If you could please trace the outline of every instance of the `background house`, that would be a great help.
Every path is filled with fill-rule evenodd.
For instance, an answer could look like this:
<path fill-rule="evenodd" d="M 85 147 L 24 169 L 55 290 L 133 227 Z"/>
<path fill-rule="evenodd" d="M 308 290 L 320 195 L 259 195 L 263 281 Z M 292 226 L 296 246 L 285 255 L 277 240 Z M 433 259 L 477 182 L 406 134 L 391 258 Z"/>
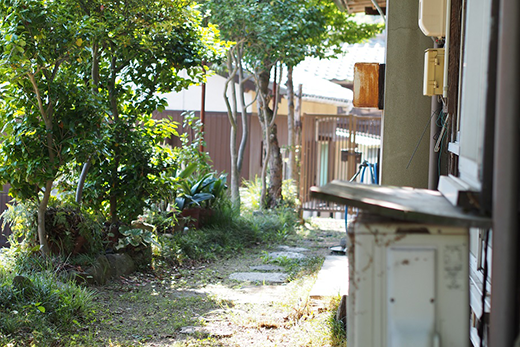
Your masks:
<path fill-rule="evenodd" d="M 381 110 L 352 108 L 352 89 L 354 65 L 358 61 L 384 62 L 385 35 L 381 34 L 365 43 L 344 45 L 344 52 L 336 59 L 323 60 L 308 58 L 295 67 L 293 74 L 295 90 L 298 94 L 298 86 L 302 85 L 302 92 L 296 101 L 299 105 L 297 115 L 300 135 L 301 167 L 300 193 L 306 210 L 316 213 L 330 213 L 339 212 L 342 218 L 344 208 L 338 205 L 315 201 L 309 198 L 309 188 L 314 185 L 323 184 L 334 179 L 350 179 L 356 172 L 361 161 L 367 160 L 375 164 L 379 157 L 381 121 Z M 226 78 L 217 74 L 208 78 L 205 88 L 205 141 L 215 170 L 230 172 L 229 138 L 230 134 L 230 127 L 223 95 Z M 241 174 L 244 179 L 250 180 L 261 174 L 262 165 L 263 139 L 255 102 L 250 109 L 250 136 Z M 198 115 L 202 106 L 202 86 L 193 86 L 184 91 L 164 95 L 168 103 L 167 109 L 155 117 L 171 116 L 182 124 L 181 114 L 186 111 L 193 111 Z M 282 154 L 286 157 L 287 135 L 287 101 L 285 95 L 286 71 L 282 71 L 281 96 L 276 122 Z M 254 85 L 249 83 L 246 104 L 254 100 Z M 173 140 L 172 145 L 181 144 Z"/>
<path fill-rule="evenodd" d="M 208 78 L 205 88 L 205 139 L 208 151 L 212 160 L 215 170 L 230 172 L 229 138 L 230 128 L 225 102 L 223 96 L 226 78 L 217 74 Z M 352 91 L 328 81 L 312 75 L 305 82 L 304 90 L 301 100 L 301 113 L 307 113 L 329 114 L 334 115 L 352 108 Z M 244 160 L 244 167 L 241 174 L 244 179 L 252 179 L 261 172 L 262 135 L 260 123 L 258 119 L 256 102 L 249 108 L 250 126 L 249 132 L 250 136 L 248 148 Z M 199 84 L 177 93 L 171 93 L 164 96 L 168 103 L 167 109 L 155 117 L 172 116 L 182 124 L 180 115 L 184 112 L 191 111 L 200 114 L 202 95 L 202 88 Z M 282 98 L 278 107 L 279 111 L 276 121 L 280 146 L 287 146 L 287 99 Z M 251 82 L 246 97 L 246 103 L 251 103 L 254 99 L 254 87 Z M 295 76 L 295 85 L 305 81 Z M 281 93 L 285 94 L 285 88 L 281 87 Z"/>

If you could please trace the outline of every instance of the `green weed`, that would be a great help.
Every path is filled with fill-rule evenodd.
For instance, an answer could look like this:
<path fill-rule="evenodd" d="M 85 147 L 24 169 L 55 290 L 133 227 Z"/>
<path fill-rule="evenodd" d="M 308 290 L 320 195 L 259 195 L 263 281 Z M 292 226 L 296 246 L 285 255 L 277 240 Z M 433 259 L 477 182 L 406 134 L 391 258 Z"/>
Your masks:
<path fill-rule="evenodd" d="M 24 266 L 10 258 L 4 251 L 1 256 L 2 264 L 0 268 L 0 345 L 7 345 L 12 340 L 18 341 L 16 345 L 24 346 L 37 345 L 53 345 L 62 334 L 70 334 L 87 324 L 93 319 L 94 310 L 93 301 L 94 295 L 92 291 L 70 282 L 62 282 L 55 272 L 49 268 L 49 262 L 43 261 L 39 263 L 40 271 L 28 270 L 39 262 L 35 255 L 24 257 L 31 260 L 31 264 Z M 15 271 L 23 268 L 24 272 Z"/>
<path fill-rule="evenodd" d="M 341 296 L 337 296 L 332 299 L 330 303 L 328 322 L 329 329 L 330 333 L 331 343 L 332 346 L 346 346 L 346 332 L 344 328 L 344 323 L 336 319 L 336 313 L 339 307 L 341 300 Z"/>
<path fill-rule="evenodd" d="M 165 262 L 174 264 L 181 263 L 187 259 L 196 260 L 214 260 L 221 256 L 228 254 L 235 254 L 250 246 L 262 243 L 280 242 L 295 234 L 295 228 L 297 224 L 297 216 L 293 209 L 284 208 L 274 211 L 265 211 L 261 213 L 256 213 L 240 215 L 237 211 L 232 209 L 230 204 L 219 204 L 205 227 L 199 230 L 189 230 L 173 234 L 159 235 L 159 246 L 155 253 L 158 259 Z"/>

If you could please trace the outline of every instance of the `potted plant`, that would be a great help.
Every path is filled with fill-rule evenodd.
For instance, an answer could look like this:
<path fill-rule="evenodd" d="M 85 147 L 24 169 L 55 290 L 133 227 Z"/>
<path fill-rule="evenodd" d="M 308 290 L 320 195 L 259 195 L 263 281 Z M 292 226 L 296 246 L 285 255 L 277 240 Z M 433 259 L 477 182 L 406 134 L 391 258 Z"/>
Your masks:
<path fill-rule="evenodd" d="M 175 200 L 175 204 L 182 217 L 190 218 L 189 224 L 198 229 L 204 221 L 212 215 L 211 204 L 217 197 L 221 196 L 226 188 L 226 175 L 221 175 L 217 178 L 215 173 L 208 173 L 201 178 L 193 180 L 187 179 L 180 182 L 178 191 Z"/>

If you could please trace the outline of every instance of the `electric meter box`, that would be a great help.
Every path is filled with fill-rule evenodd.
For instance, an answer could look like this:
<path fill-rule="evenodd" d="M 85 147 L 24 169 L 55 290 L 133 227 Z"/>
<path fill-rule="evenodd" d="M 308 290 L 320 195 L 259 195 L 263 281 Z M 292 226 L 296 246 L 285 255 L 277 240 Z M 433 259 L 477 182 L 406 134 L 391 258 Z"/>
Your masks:
<path fill-rule="evenodd" d="M 444 37 L 446 32 L 446 19 L 447 5 L 446 0 L 419 0 L 419 8 L 418 23 L 421 30 L 426 36 L 437 37 Z"/>
<path fill-rule="evenodd" d="M 423 95 L 430 96 L 439 95 L 443 95 L 444 78 L 444 74 L 445 52 L 444 48 L 438 48 L 436 49 L 428 49 L 425 51 L 425 55 L 423 85 Z"/>
<path fill-rule="evenodd" d="M 469 304 L 468 228 L 429 224 L 402 222 L 363 213 L 348 229 L 349 270 L 349 295 L 347 303 L 347 339 L 350 347 L 396 347 L 469 346 L 468 332 L 469 328 L 468 310 Z"/>

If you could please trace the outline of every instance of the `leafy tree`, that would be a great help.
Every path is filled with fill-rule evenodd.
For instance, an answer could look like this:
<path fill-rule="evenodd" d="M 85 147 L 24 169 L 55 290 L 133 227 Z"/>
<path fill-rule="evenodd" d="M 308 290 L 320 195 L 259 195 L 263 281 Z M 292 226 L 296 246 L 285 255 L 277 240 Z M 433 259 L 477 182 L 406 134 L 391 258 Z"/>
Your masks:
<path fill-rule="evenodd" d="M 256 1 L 246 1 L 210 1 L 204 2 L 211 15 L 209 19 L 214 23 L 218 23 L 221 34 L 228 41 L 226 66 L 228 75 L 226 82 L 223 96 L 226 104 L 231 128 L 230 137 L 230 155 L 231 159 L 230 180 L 230 186 L 231 200 L 234 207 L 238 209 L 240 205 L 240 178 L 245 150 L 249 136 L 249 118 L 246 110 L 252 105 L 246 103 L 245 92 L 245 83 L 253 77 L 243 65 L 245 46 L 248 42 L 247 36 L 251 29 L 251 22 L 257 6 Z M 242 131 L 240 140 L 237 147 L 239 124 Z M 228 7 L 233 7 L 233 11 L 227 11 Z M 235 84 L 236 80 L 238 85 L 238 94 Z"/>
<path fill-rule="evenodd" d="M 140 0 L 110 1 L 84 0 L 79 3 L 87 22 L 84 40 L 90 49 L 90 56 L 83 57 L 89 63 L 81 65 L 84 76 L 89 76 L 88 82 L 108 107 L 109 120 L 105 135 L 105 147 L 95 153 L 96 172 L 87 178 L 87 185 L 104 191 L 97 195 L 109 209 L 110 220 L 114 223 L 122 218 L 126 220 L 140 211 L 144 205 L 141 201 L 148 193 L 147 173 L 153 171 L 151 158 L 145 148 L 157 145 L 158 137 L 151 137 L 162 123 L 152 123 L 151 116 L 154 111 L 164 109 L 164 101 L 157 96 L 157 92 L 166 93 L 174 90 L 178 91 L 204 79 L 203 61 L 214 59 L 219 54 L 218 33 L 214 27 L 202 27 L 200 14 L 191 0 L 160 0 L 152 2 Z M 180 75 L 182 69 L 187 69 L 187 78 Z"/>
<path fill-rule="evenodd" d="M 284 41 L 287 45 L 283 52 L 282 61 L 288 69 L 287 79 L 288 121 L 288 137 L 289 159 L 287 170 L 289 176 L 293 181 L 297 181 L 296 158 L 295 152 L 296 148 L 294 125 L 294 99 L 293 68 L 307 57 L 314 57 L 324 59 L 331 59 L 342 53 L 342 46 L 346 43 L 359 43 L 372 37 L 383 30 L 383 26 L 379 24 L 369 24 L 356 21 L 354 15 L 339 11 L 335 4 L 329 1 L 307 0 L 296 2 L 300 9 L 295 13 L 293 22 L 300 25 L 293 29 L 298 34 Z"/>
<path fill-rule="evenodd" d="M 125 122 L 125 116 L 121 115 L 122 121 L 106 125 L 102 131 L 103 149 L 99 155 L 92 159 L 83 199 L 91 209 L 103 212 L 109 219 L 112 205 L 111 197 L 116 196 L 117 211 L 120 221 L 128 224 L 139 216 L 148 204 L 148 199 L 153 195 L 157 195 L 159 190 L 167 190 L 166 184 L 170 182 L 168 177 L 176 167 L 177 152 L 169 147 L 162 144 L 164 140 L 173 136 L 177 136 L 177 127 L 175 123 L 167 119 L 161 120 L 148 119 L 138 126 L 129 122 Z M 112 189 L 110 178 L 115 170 L 113 160 L 117 154 L 119 158 L 117 172 L 117 192 Z M 114 136 L 117 132 L 123 134 L 125 140 L 118 143 L 114 142 L 123 138 Z"/>
<path fill-rule="evenodd" d="M 235 42 L 235 46 L 230 50 L 228 68 L 231 79 L 246 66 L 255 81 L 258 100 L 259 118 L 263 129 L 266 152 L 262 175 L 263 186 L 262 199 L 264 206 L 275 206 L 281 200 L 282 170 L 282 161 L 277 136 L 275 121 L 278 102 L 276 89 L 271 95 L 270 81 L 273 67 L 280 63 L 287 64 L 291 75 L 293 67 L 307 56 L 327 57 L 338 50 L 342 42 L 357 42 L 371 36 L 380 30 L 377 26 L 357 24 L 350 16 L 337 10 L 332 2 L 316 0 L 209 0 L 205 2 L 211 12 L 210 20 L 219 25 L 223 38 Z M 269 165 L 269 192 L 266 191 L 266 173 Z M 292 125 L 295 111 L 291 111 L 289 116 Z M 289 147 L 294 148 L 293 136 Z M 242 86 L 243 76 L 238 82 Z M 230 118 L 232 129 L 234 120 Z M 289 89 L 292 94 L 291 83 Z M 244 103 L 242 109 L 244 113 Z"/>
<path fill-rule="evenodd" d="M 31 200 L 38 204 L 38 236 L 42 252 L 49 253 L 45 229 L 45 213 L 54 183 L 63 165 L 74 157 L 78 157 L 93 144 L 92 138 L 101 122 L 102 109 L 97 99 L 83 84 L 79 75 L 74 72 L 71 63 L 79 59 L 84 49 L 83 42 L 78 33 L 79 19 L 72 10 L 74 2 L 66 0 L 49 1 L 37 0 L 4 0 L 0 4 L 0 84 L 2 91 L 0 114 L 3 126 L 0 148 L 0 181 L 11 183 L 11 193 L 15 198 Z"/>
<path fill-rule="evenodd" d="M 217 24 L 224 39 L 235 42 L 233 46 L 229 51 L 227 65 L 229 76 L 226 85 L 226 91 L 230 82 L 238 78 L 239 96 L 241 109 L 242 135 L 239 148 L 236 148 L 236 139 L 238 120 L 237 96 L 234 85 L 231 89 L 231 103 L 225 95 L 231 127 L 230 151 L 232 160 L 231 177 L 231 194 L 235 207 L 240 204 L 238 191 L 239 183 L 239 174 L 241 169 L 243 154 L 248 137 L 247 129 L 248 129 L 247 107 L 244 96 L 245 91 L 244 84 L 248 79 L 254 79 L 257 87 L 258 102 L 260 106 L 266 104 L 266 98 L 270 98 L 268 92 L 269 72 L 273 63 L 269 59 L 269 54 L 275 51 L 276 38 L 272 33 L 271 22 L 272 18 L 265 12 L 269 10 L 271 5 L 266 1 L 246 0 L 211 0 L 204 3 L 210 11 L 210 21 Z M 272 118 L 271 111 L 268 107 L 259 112 L 259 118 L 263 127 L 263 132 L 267 139 L 270 132 L 264 124 L 269 124 Z M 263 166 L 264 188 L 262 194 L 265 198 L 265 177 L 267 166 L 267 160 Z M 281 161 L 279 165 L 271 165 L 271 172 L 273 178 L 274 168 L 281 167 Z M 267 84 L 260 84 L 260 80 L 267 75 Z M 270 141 L 265 141 L 267 147 L 269 148 Z M 277 146 L 270 146 L 276 150 Z"/>
<path fill-rule="evenodd" d="M 160 0 L 152 2 L 133 0 L 104 2 L 96 0 L 7 0 L 0 3 L 0 86 L 2 90 L 1 115 L 4 125 L 2 134 L 0 180 L 12 183 L 12 194 L 19 199 L 30 199 L 38 203 L 38 236 L 44 253 L 48 252 L 45 228 L 45 212 L 55 180 L 61 174 L 60 170 L 66 162 L 104 163 L 104 168 L 93 177 L 105 183 L 112 222 L 118 220 L 119 206 L 130 190 L 124 184 L 134 185 L 133 189 L 143 191 L 146 184 L 136 180 L 149 180 L 150 155 L 144 148 L 161 137 L 157 132 L 158 125 L 150 120 L 152 112 L 163 107 L 163 102 L 155 93 L 181 89 L 200 80 L 202 75 L 202 60 L 212 60 L 218 53 L 218 34 L 214 27 L 201 27 L 199 13 L 190 0 Z M 188 78 L 180 77 L 179 72 L 187 68 Z M 166 125 L 159 133 L 171 130 L 171 125 Z M 135 175 L 135 180 L 128 180 L 129 175 Z M 129 204 L 136 203 L 135 199 L 127 200 Z M 142 197 L 141 193 L 131 197 Z"/>

